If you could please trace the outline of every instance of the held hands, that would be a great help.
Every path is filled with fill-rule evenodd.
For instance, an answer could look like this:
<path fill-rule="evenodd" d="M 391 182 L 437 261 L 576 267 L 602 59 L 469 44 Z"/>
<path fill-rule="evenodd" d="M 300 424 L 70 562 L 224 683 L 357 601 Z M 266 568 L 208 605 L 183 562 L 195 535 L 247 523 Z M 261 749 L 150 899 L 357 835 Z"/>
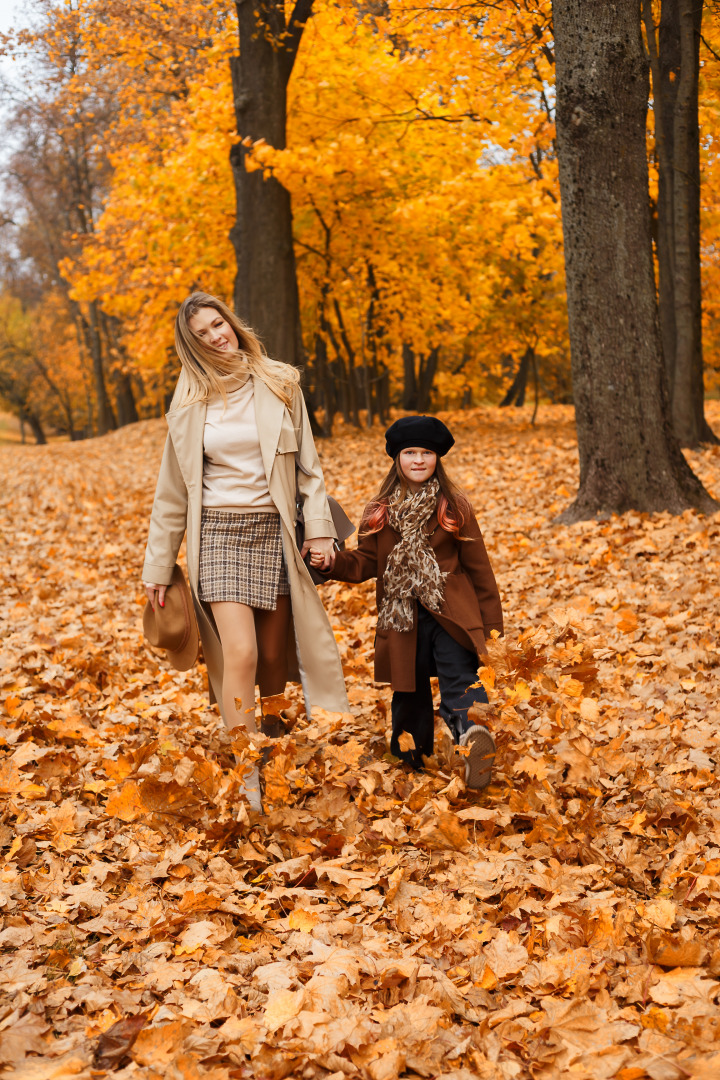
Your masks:
<path fill-rule="evenodd" d="M 333 570 L 335 562 L 335 551 L 334 540 L 330 537 L 323 537 L 305 541 L 301 553 L 302 559 L 310 552 L 310 562 L 312 567 L 318 570 Z"/>

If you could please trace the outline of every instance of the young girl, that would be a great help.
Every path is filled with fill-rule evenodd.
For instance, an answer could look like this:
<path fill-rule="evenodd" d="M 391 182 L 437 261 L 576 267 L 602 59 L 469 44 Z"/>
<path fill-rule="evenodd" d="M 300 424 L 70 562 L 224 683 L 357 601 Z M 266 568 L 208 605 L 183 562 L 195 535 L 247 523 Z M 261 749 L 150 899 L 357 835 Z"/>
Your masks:
<path fill-rule="evenodd" d="M 469 500 L 448 477 L 440 460 L 455 443 L 449 429 L 436 417 L 420 416 L 397 420 L 386 432 L 386 450 L 394 462 L 376 498 L 364 510 L 357 550 L 336 553 L 327 577 L 355 583 L 375 577 L 378 614 L 375 655 L 375 679 L 393 685 L 391 752 L 416 768 L 433 752 L 434 718 L 430 676 L 437 675 L 441 699 L 440 712 L 458 744 L 470 748 L 466 758 L 466 784 L 475 789 L 489 784 L 496 746 L 488 730 L 467 720 L 471 705 L 489 700 L 482 687 L 475 687 L 479 656 L 485 653 L 485 636 L 493 630 L 504 631 L 500 597 L 478 524 Z M 398 738 L 404 730 L 413 737 L 414 749 L 403 751 Z M 322 559 L 311 555 L 312 564 L 320 568 Z"/>

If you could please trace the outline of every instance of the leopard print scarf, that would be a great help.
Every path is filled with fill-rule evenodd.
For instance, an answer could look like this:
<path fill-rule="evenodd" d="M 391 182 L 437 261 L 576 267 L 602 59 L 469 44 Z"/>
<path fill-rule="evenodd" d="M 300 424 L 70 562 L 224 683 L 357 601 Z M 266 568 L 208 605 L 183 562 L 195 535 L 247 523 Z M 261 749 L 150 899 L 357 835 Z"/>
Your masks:
<path fill-rule="evenodd" d="M 378 628 L 382 630 L 408 631 L 413 628 L 414 600 L 418 600 L 430 611 L 439 612 L 444 598 L 444 575 L 440 570 L 436 557 L 428 541 L 424 528 L 436 509 L 439 486 L 437 479 L 433 477 L 415 493 L 409 491 L 401 498 L 401 488 L 396 488 L 388 506 L 388 523 L 402 537 L 389 554 L 383 578 L 385 596 L 379 613 Z"/>

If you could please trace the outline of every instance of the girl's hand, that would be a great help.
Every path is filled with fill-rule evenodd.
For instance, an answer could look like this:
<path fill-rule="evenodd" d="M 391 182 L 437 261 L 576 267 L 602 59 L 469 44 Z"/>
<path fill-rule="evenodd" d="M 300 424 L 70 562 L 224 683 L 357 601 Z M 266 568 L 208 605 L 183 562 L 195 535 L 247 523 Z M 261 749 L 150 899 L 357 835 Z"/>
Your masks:
<path fill-rule="evenodd" d="M 153 610 L 155 610 L 155 599 L 156 593 L 160 607 L 164 607 L 165 595 L 167 586 L 143 582 L 150 603 Z"/>
<path fill-rule="evenodd" d="M 334 562 L 334 540 L 330 537 L 320 537 L 305 542 L 301 551 L 301 555 L 304 559 L 309 550 L 311 554 L 311 563 L 316 569 L 323 570 L 332 569 Z"/>
<path fill-rule="evenodd" d="M 325 556 L 319 553 L 311 553 L 310 560 L 311 566 L 316 569 L 322 569 L 328 571 L 333 571 L 336 559 L 336 552 L 334 546 L 331 554 L 329 564 L 325 565 Z"/>

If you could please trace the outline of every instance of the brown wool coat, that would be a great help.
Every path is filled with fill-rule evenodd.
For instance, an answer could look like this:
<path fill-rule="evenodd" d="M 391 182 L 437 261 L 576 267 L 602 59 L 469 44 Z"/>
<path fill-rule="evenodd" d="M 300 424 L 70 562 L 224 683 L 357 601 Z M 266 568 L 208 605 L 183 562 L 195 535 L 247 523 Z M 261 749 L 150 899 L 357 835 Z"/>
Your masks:
<path fill-rule="evenodd" d="M 280 514 L 283 549 L 289 578 L 292 614 L 287 642 L 280 643 L 287 662 L 269 667 L 259 656 L 257 680 L 262 696 L 282 694 L 287 680 L 301 681 L 308 708 L 316 706 L 332 711 L 349 711 L 342 669 L 334 634 L 318 593 L 295 543 L 296 493 L 303 508 L 306 539 L 336 535 L 326 495 L 322 472 L 301 392 L 297 390 L 288 409 L 261 380 L 253 379 L 255 408 L 261 451 L 271 497 Z M 198 594 L 203 462 L 203 440 L 206 406 L 202 401 L 179 409 L 174 404 L 182 389 L 181 381 L 167 417 L 169 432 L 159 473 L 142 576 L 144 582 L 169 584 L 181 543 L 186 533 L 188 573 L 208 675 L 210 695 L 221 706 L 223 661 L 221 645 L 210 605 L 201 601 Z"/>
<path fill-rule="evenodd" d="M 444 587 L 445 596 L 440 612 L 432 614 L 446 631 L 463 646 L 481 656 L 486 653 L 485 638 L 493 629 L 503 633 L 503 618 L 499 592 L 474 511 L 471 507 L 462 530 L 467 540 L 459 540 L 439 526 L 436 513 L 428 523 L 429 541 L 442 572 L 447 574 Z M 384 596 L 383 577 L 390 552 L 400 539 L 400 535 L 387 525 L 377 533 L 362 535 L 356 550 L 337 552 L 334 570 L 327 576 L 338 580 L 356 583 L 375 577 L 377 607 L 379 612 Z M 417 633 L 417 618 L 411 631 L 377 630 L 375 646 L 375 679 L 379 682 L 391 683 L 393 690 L 413 692 L 415 688 L 415 664 Z"/>

